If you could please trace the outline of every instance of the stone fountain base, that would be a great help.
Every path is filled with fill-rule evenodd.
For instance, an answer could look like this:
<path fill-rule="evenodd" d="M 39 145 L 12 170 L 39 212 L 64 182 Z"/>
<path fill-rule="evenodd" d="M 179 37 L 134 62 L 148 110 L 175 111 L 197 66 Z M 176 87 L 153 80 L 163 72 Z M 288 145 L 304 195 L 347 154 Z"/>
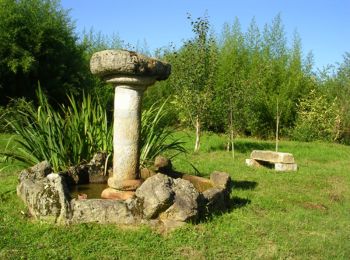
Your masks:
<path fill-rule="evenodd" d="M 51 166 L 45 161 L 21 172 L 19 178 L 19 184 L 17 188 L 17 194 L 26 204 L 31 215 L 36 219 L 52 223 L 66 224 L 85 223 L 116 224 L 130 225 L 147 224 L 154 226 L 162 226 L 167 229 L 180 226 L 187 222 L 195 222 L 212 212 L 225 210 L 229 205 L 231 186 L 231 179 L 227 173 L 213 172 L 208 179 L 190 175 L 176 176 L 172 177 L 161 173 L 154 173 L 144 181 L 131 198 L 125 200 L 72 198 L 68 186 L 72 184 L 72 177 L 64 173 L 53 173 Z M 76 184 L 80 181 L 76 179 Z"/>

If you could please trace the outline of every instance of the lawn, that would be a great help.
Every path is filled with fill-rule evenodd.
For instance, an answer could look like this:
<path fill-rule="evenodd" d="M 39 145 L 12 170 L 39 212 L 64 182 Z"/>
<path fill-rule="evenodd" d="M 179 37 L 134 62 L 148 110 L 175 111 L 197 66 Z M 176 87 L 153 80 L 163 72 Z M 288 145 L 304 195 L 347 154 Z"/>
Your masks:
<path fill-rule="evenodd" d="M 190 224 L 169 234 L 159 234 L 147 227 L 133 228 L 123 228 L 112 225 L 85 224 L 70 226 L 59 226 L 36 222 L 26 216 L 26 208 L 16 195 L 17 173 L 24 166 L 13 162 L 0 161 L 0 259 L 17 259 L 21 258 L 38 259 L 176 259 L 257 259 L 289 258 L 294 259 L 350 259 L 350 146 L 317 142 L 309 143 L 280 141 L 280 151 L 293 153 L 299 168 L 298 172 L 278 173 L 268 169 L 255 169 L 245 166 L 244 161 L 253 149 L 274 149 L 274 143 L 252 139 L 238 139 L 235 145 L 236 151 L 234 160 L 231 153 L 224 150 L 226 138 L 208 133 L 203 136 L 201 150 L 198 154 L 190 152 L 173 159 L 173 165 L 177 170 L 192 173 L 196 173 L 190 163 L 204 176 L 208 176 L 212 171 L 216 170 L 228 172 L 233 179 L 234 187 L 231 194 L 232 206 L 228 212 L 213 216 L 195 225 Z M 187 141 L 186 146 L 191 152 L 194 145 L 194 135 L 185 133 L 176 133 L 180 137 Z M 0 150 L 6 146 L 9 135 L 0 135 Z"/>

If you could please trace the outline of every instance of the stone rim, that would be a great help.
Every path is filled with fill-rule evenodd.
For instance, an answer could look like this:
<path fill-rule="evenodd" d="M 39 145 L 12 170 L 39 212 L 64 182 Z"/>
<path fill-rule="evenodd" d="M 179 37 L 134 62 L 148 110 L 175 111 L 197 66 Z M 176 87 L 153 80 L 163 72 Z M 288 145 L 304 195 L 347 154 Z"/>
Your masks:
<path fill-rule="evenodd" d="M 104 50 L 93 54 L 90 61 L 90 69 L 92 73 L 103 78 L 111 79 L 116 76 L 138 76 L 152 78 L 156 80 L 164 80 L 168 78 L 171 72 L 171 65 L 156 59 L 147 57 L 132 51 L 124 50 Z"/>

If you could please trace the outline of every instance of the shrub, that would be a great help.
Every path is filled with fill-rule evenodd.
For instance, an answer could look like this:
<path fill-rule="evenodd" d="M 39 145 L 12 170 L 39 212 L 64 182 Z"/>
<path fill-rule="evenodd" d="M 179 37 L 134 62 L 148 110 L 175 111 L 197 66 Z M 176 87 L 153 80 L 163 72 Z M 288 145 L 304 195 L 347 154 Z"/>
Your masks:
<path fill-rule="evenodd" d="M 335 100 L 331 101 L 327 100 L 325 96 L 317 94 L 316 90 L 312 90 L 309 95 L 301 100 L 298 106 L 296 125 L 293 131 L 293 136 L 296 140 L 305 141 L 323 140 L 326 141 L 337 141 L 340 136 L 340 131 L 341 119 L 339 111 L 337 106 Z"/>

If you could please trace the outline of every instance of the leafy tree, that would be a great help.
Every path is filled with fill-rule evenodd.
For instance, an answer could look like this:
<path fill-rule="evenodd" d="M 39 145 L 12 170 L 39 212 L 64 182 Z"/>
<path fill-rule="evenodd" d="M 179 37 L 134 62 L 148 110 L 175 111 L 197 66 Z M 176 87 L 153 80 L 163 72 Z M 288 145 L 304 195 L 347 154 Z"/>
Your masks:
<path fill-rule="evenodd" d="M 0 104 L 6 104 L 10 98 L 22 97 L 33 98 L 39 81 L 44 90 L 58 101 L 65 99 L 67 91 L 77 92 L 77 88 L 83 88 L 84 78 L 87 73 L 83 58 L 83 47 L 77 44 L 77 38 L 74 32 L 74 25 L 70 19 L 67 11 L 63 10 L 58 1 L 54 0 L 0 0 L 0 84 L 1 92 L 5 94 L 0 96 Z"/>
<path fill-rule="evenodd" d="M 233 158 L 234 156 L 234 138 L 235 134 L 239 128 L 239 123 L 240 118 L 243 113 L 244 91 L 244 85 L 243 83 L 246 71 L 245 67 L 247 60 L 247 50 L 244 44 L 244 37 L 241 31 L 240 24 L 237 18 L 231 29 L 227 23 L 224 27 L 220 51 L 218 65 L 218 79 L 216 87 L 216 100 L 219 100 L 216 104 L 218 109 L 214 111 L 225 119 L 224 123 L 228 137 L 228 151 L 231 147 Z"/>
<path fill-rule="evenodd" d="M 192 29 L 195 35 L 193 39 L 186 41 L 183 47 L 175 54 L 171 60 L 173 70 L 173 74 L 170 79 L 171 85 L 175 91 L 175 103 L 179 109 L 183 110 L 186 114 L 185 121 L 190 123 L 196 128 L 196 139 L 194 151 L 198 151 L 200 147 L 200 138 L 202 125 L 204 120 L 207 115 L 210 104 L 213 94 L 213 87 L 215 83 L 216 64 L 217 54 L 217 47 L 215 39 L 209 32 L 210 26 L 209 21 L 207 16 L 197 18 L 196 20 L 192 20 L 190 14 L 188 18 L 191 21 Z"/>

